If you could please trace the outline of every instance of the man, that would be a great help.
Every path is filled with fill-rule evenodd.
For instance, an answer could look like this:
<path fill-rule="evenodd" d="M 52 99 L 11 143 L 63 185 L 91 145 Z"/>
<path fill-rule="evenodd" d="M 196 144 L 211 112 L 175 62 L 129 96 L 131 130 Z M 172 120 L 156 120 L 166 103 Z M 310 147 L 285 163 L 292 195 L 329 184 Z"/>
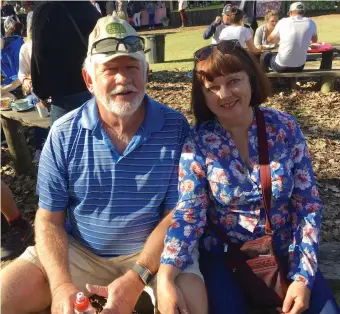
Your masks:
<path fill-rule="evenodd" d="M 276 43 L 280 42 L 278 54 L 275 55 L 271 53 L 263 54 L 261 57 L 261 61 L 266 67 L 270 67 L 277 72 L 302 72 L 307 56 L 307 52 L 310 42 L 317 42 L 318 38 L 317 34 L 316 25 L 310 18 L 304 17 L 305 9 L 303 2 L 296 2 L 291 4 L 289 12 L 289 17 L 280 20 L 267 40 L 270 43 Z"/>
<path fill-rule="evenodd" d="M 50 117 L 51 125 L 59 118 L 68 112 L 78 107 L 90 98 L 91 96 L 87 89 L 81 74 L 82 63 L 86 55 L 88 37 L 100 17 L 100 13 L 96 9 L 89 1 L 49 1 L 41 3 L 35 7 L 32 21 L 33 29 L 32 48 L 31 69 L 32 85 L 35 94 L 42 100 L 52 99 Z"/>
<path fill-rule="evenodd" d="M 40 162 L 37 189 L 39 196 L 39 206 L 35 222 L 36 246 L 28 248 L 24 254 L 3 270 L 1 284 L 2 314 L 38 312 L 52 304 L 52 313 L 72 313 L 72 304 L 78 291 L 86 291 L 108 297 L 104 313 L 130 314 L 144 288 L 152 297 L 156 282 L 151 279 L 158 269 L 166 230 L 171 220 L 171 210 L 175 207 L 178 197 L 177 190 L 178 164 L 182 145 L 189 128 L 187 121 L 181 114 L 151 99 L 145 94 L 148 71 L 144 53 L 144 41 L 127 22 L 112 16 L 100 18 L 89 38 L 87 57 L 84 64 L 83 76 L 87 86 L 94 97 L 79 108 L 67 114 L 53 125 L 43 149 Z M 190 266 L 192 274 L 185 274 L 177 283 L 186 299 L 204 298 L 204 286 L 197 263 Z M 68 219 L 70 232 L 67 236 L 64 226 L 66 215 Z M 203 313 L 195 308 L 196 302 L 189 310 L 193 313 Z"/>
<path fill-rule="evenodd" d="M 212 44 L 216 44 L 220 41 L 219 38 L 221 31 L 230 24 L 230 12 L 232 5 L 228 4 L 223 8 L 222 15 L 222 19 L 221 16 L 217 16 L 214 22 L 210 24 L 206 30 L 204 32 L 203 37 L 204 39 L 208 39 L 212 37 Z"/>

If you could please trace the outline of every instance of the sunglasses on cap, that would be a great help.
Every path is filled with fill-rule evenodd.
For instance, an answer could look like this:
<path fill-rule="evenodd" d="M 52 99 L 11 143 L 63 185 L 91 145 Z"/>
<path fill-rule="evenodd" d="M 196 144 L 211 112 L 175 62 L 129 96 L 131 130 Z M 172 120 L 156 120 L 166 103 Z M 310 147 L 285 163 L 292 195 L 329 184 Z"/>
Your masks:
<path fill-rule="evenodd" d="M 238 40 L 234 39 L 235 40 L 223 40 L 221 41 L 217 44 L 213 44 L 202 48 L 198 50 L 194 53 L 194 58 L 199 61 L 201 61 L 206 60 L 212 53 L 215 46 L 220 52 L 224 54 L 228 54 L 232 53 L 235 49 L 235 47 L 241 47 L 241 46 Z"/>
<path fill-rule="evenodd" d="M 137 36 L 128 36 L 124 38 L 119 38 L 113 37 L 102 39 L 94 43 L 93 44 L 91 50 L 91 55 L 100 54 L 106 54 L 110 53 L 123 52 L 134 53 L 140 51 L 144 51 L 145 47 L 145 43 L 144 38 Z"/>

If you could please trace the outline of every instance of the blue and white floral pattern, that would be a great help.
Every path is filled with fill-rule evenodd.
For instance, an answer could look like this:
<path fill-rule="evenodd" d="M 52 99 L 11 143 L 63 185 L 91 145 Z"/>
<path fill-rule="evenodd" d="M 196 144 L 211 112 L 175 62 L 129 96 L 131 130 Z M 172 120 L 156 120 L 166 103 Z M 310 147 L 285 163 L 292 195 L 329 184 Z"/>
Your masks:
<path fill-rule="evenodd" d="M 165 240 L 165 246 L 161 260 L 161 264 L 170 264 L 182 269 L 192 262 L 191 254 L 199 239 L 200 247 L 208 251 L 222 252 L 222 246 L 219 240 L 207 227 L 207 217 L 235 243 L 240 243 L 258 238 L 264 235 L 265 214 L 263 205 L 259 169 L 256 117 L 248 130 L 250 163 L 247 167 L 240 157 L 235 144 L 228 133 L 217 120 L 209 121 L 195 127 L 184 144 L 179 167 L 179 201 Z M 288 114 L 267 108 L 261 108 L 265 116 L 272 182 L 272 204 L 270 217 L 274 233 L 275 246 L 279 255 L 283 256 L 289 252 L 290 260 L 290 268 L 289 277 L 293 280 L 304 282 L 311 289 L 317 269 L 318 244 L 320 231 L 322 205 L 315 183 L 310 156 L 304 137 L 296 121 Z"/>

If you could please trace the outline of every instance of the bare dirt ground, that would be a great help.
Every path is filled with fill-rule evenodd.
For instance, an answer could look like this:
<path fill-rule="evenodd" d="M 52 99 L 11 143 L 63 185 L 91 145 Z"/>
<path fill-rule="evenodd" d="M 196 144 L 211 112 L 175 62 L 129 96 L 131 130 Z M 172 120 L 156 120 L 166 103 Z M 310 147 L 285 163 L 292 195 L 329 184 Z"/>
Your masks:
<path fill-rule="evenodd" d="M 324 210 L 322 232 L 322 241 L 340 241 L 340 92 L 340 82 L 337 80 L 336 91 L 326 95 L 319 93 L 318 82 L 308 82 L 301 85 L 298 90 L 292 92 L 287 90 L 276 90 L 264 105 L 272 107 L 292 114 L 299 122 L 306 137 L 312 156 L 314 169 L 320 194 L 324 204 Z M 152 98 L 181 112 L 186 116 L 190 123 L 195 122 L 190 107 L 191 79 L 183 72 L 167 72 L 155 72 L 151 74 L 151 81 L 148 85 L 148 93 Z M 13 192 L 15 199 L 22 214 L 33 223 L 37 205 L 37 199 L 35 192 L 37 173 L 37 167 L 33 167 L 29 174 L 20 176 L 16 175 L 10 160 L 8 148 L 1 148 L 1 177 L 9 186 Z M 30 144 L 33 144 L 33 131 L 25 128 Z"/>

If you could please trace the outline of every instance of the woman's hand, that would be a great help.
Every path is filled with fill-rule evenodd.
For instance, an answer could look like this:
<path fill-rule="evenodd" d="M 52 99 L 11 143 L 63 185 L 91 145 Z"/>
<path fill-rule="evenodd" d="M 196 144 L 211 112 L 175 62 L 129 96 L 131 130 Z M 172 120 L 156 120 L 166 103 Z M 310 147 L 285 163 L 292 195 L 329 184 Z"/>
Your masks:
<path fill-rule="evenodd" d="M 278 309 L 280 313 L 289 314 L 299 314 L 309 308 L 310 296 L 311 292 L 306 286 L 303 282 L 293 281 L 290 285 L 287 292 L 283 305 L 282 309 Z"/>
<path fill-rule="evenodd" d="M 182 293 L 173 280 L 168 279 L 170 278 L 158 277 L 157 275 L 157 297 L 158 309 L 161 314 L 190 314 L 187 307 Z"/>
<path fill-rule="evenodd" d="M 161 314 L 189 314 L 188 308 L 187 308 L 184 297 L 182 293 L 175 283 L 176 276 L 182 271 L 175 266 L 165 264 L 161 264 L 157 276 L 157 297 L 158 309 Z"/>

